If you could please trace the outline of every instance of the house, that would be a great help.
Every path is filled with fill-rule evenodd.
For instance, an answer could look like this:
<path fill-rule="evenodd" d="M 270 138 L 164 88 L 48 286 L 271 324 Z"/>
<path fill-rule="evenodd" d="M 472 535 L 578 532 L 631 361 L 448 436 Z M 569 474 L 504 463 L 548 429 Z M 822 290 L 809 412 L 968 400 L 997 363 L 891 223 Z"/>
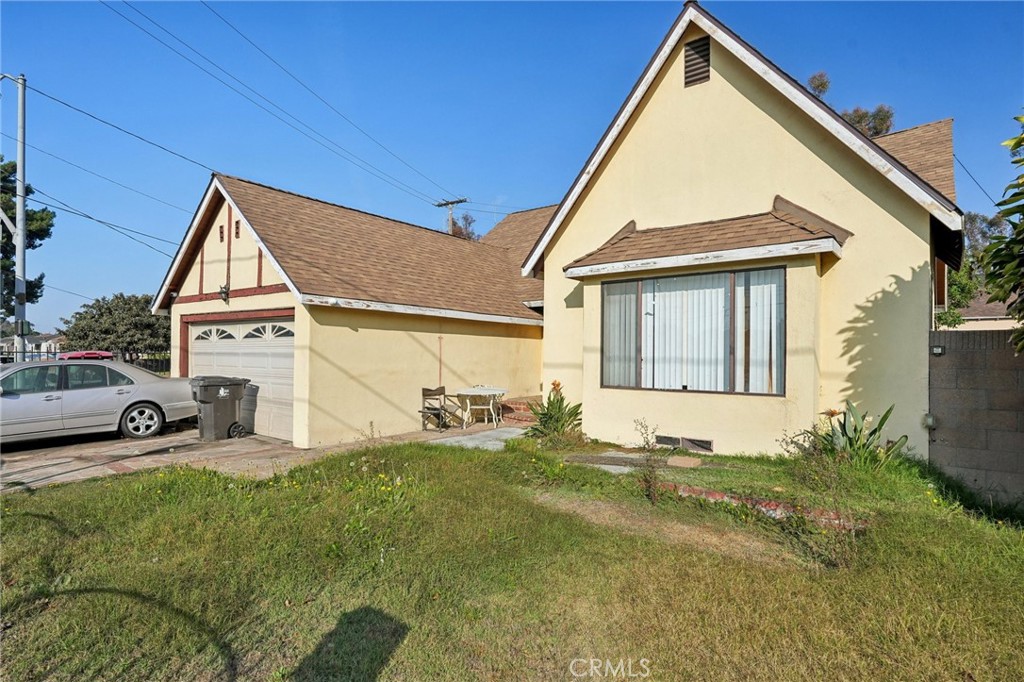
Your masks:
<path fill-rule="evenodd" d="M 688 2 L 524 260 L 521 274 L 544 279 L 543 382 L 560 381 L 569 399 L 582 402 L 586 434 L 613 442 L 637 442 L 634 420 L 643 419 L 660 434 L 684 438 L 719 452 L 776 452 L 780 438 L 811 426 L 827 408 L 841 408 L 847 398 L 876 415 L 895 404 L 888 433 L 907 434 L 917 453 L 927 455 L 928 437 L 922 421 L 928 410 L 928 336 L 935 306 L 944 304 L 944 266 L 960 266 L 962 213 L 955 204 L 950 120 L 870 140 L 699 5 Z"/>
<path fill-rule="evenodd" d="M 55 359 L 59 353 L 64 340 L 64 336 L 54 333 L 25 335 L 26 359 Z M 0 355 L 6 358 L 14 359 L 16 346 L 16 339 L 13 335 L 0 339 Z M 19 360 L 23 358 L 18 355 Z"/>
<path fill-rule="evenodd" d="M 480 384 L 502 386 L 514 397 L 539 393 L 542 316 L 522 302 L 538 295 L 530 281 L 519 276 L 520 251 L 514 257 L 506 246 L 475 242 L 226 175 L 214 174 L 156 297 L 153 312 L 172 316 L 172 376 L 215 374 L 248 377 L 257 388 L 255 432 L 291 441 L 300 448 L 359 439 L 367 435 L 400 433 L 420 429 L 421 388 L 442 385 L 452 389 Z"/>
<path fill-rule="evenodd" d="M 988 302 L 988 294 L 982 291 L 977 294 L 967 307 L 960 310 L 964 323 L 955 329 L 959 331 L 1006 330 L 1015 328 L 1017 324 L 1016 320 L 1009 315 L 1007 303 L 1003 302 Z"/>
<path fill-rule="evenodd" d="M 895 404 L 889 432 L 907 435 L 918 453 L 927 455 L 928 341 L 934 310 L 945 305 L 945 267 L 960 267 L 962 214 L 955 202 L 951 121 L 944 120 L 870 140 L 701 7 L 688 2 L 560 204 L 511 214 L 478 243 L 216 173 L 156 297 L 154 312 L 172 315 L 173 375 L 234 374 L 250 377 L 258 387 L 257 432 L 291 440 L 302 447 L 417 429 L 421 387 L 496 384 L 517 395 L 534 395 L 558 379 L 570 400 L 583 402 L 584 430 L 592 437 L 623 443 L 637 442 L 635 420 L 714 452 L 776 452 L 779 438 L 812 426 L 822 412 L 849 400 L 876 414 Z"/>

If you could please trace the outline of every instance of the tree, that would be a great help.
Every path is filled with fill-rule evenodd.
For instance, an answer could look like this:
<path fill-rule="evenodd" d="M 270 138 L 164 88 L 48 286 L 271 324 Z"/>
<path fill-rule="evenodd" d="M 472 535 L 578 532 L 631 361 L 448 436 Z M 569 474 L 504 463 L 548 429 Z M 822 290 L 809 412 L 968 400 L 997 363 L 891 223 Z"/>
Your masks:
<path fill-rule="evenodd" d="M 473 241 L 478 241 L 481 237 L 473 230 L 473 226 L 476 221 L 474 217 L 468 213 L 463 213 L 460 217 L 454 220 L 452 228 L 452 234 L 461 238 Z"/>
<path fill-rule="evenodd" d="M 991 217 L 975 212 L 967 212 L 964 217 L 964 223 L 963 232 L 965 244 L 965 260 L 971 263 L 971 276 L 980 283 L 984 282 L 983 261 L 983 253 L 994 237 L 1008 234 L 1008 224 L 1001 214 L 997 213 Z"/>
<path fill-rule="evenodd" d="M 892 130 L 894 123 L 894 117 L 895 113 L 892 107 L 884 104 L 879 104 L 872 111 L 858 106 L 850 110 L 845 110 L 839 113 L 844 119 L 870 138 L 887 134 Z M 823 70 L 811 75 L 807 82 L 808 89 L 817 97 L 823 100 L 831 85 L 830 77 Z"/>
<path fill-rule="evenodd" d="M 15 244 L 9 232 L 4 227 L 0 245 L 0 256 L 2 260 L 0 271 L 3 285 L 2 306 L 4 316 L 14 315 L 14 272 Z M 25 215 L 27 231 L 26 238 L 26 251 L 35 249 L 51 236 L 56 213 L 48 209 L 32 209 L 26 208 Z M 0 203 L 5 214 L 14 224 L 16 217 L 16 163 L 12 161 L 5 162 L 0 154 Z M 36 303 L 43 295 L 45 274 L 41 272 L 38 277 L 26 280 L 26 303 Z M 26 185 L 26 198 L 34 192 L 30 185 Z"/>
<path fill-rule="evenodd" d="M 135 295 L 119 293 L 109 297 L 102 297 L 84 305 L 68 319 L 61 318 L 65 328 L 59 331 L 66 338 L 61 350 L 103 350 L 122 353 L 135 352 L 143 353 L 166 352 L 170 349 L 170 318 L 166 316 L 155 316 L 150 311 L 153 299 L 152 295 Z"/>
<path fill-rule="evenodd" d="M 990 294 L 989 301 L 1007 303 L 1008 314 L 1019 322 L 1011 337 L 1017 353 L 1024 352 L 1024 155 L 1020 154 L 1024 147 L 1024 116 L 1018 116 L 1014 119 L 1022 125 L 1022 130 L 1017 136 L 1005 141 L 1004 145 L 1009 147 L 1013 164 L 1022 171 L 1006 188 L 1003 199 L 996 205 L 1000 208 L 1000 216 L 1008 222 L 1008 230 L 1006 234 L 994 236 L 984 252 L 984 261 L 987 289 Z"/>
<path fill-rule="evenodd" d="M 949 270 L 947 310 L 935 314 L 936 326 L 954 328 L 963 324 L 964 320 L 960 310 L 967 307 L 974 299 L 981 287 L 982 281 L 975 276 L 973 267 L 969 259 L 965 258 L 959 270 Z"/>

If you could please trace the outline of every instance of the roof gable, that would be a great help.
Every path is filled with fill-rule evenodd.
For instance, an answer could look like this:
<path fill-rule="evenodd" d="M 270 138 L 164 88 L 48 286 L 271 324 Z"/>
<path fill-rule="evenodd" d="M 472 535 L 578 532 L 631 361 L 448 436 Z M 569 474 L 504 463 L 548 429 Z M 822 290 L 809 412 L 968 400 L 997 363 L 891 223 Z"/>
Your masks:
<path fill-rule="evenodd" d="M 874 142 L 902 162 L 908 169 L 952 201 L 956 201 L 952 129 L 952 118 L 930 123 L 872 138 Z"/>
<path fill-rule="evenodd" d="M 519 280 L 517 264 L 505 249 L 462 239 L 448 234 L 281 190 L 219 173 L 213 177 L 202 204 L 157 297 L 154 309 L 166 308 L 169 289 L 183 270 L 210 204 L 220 195 L 229 202 L 288 287 L 302 303 L 332 305 L 534 324 L 542 318 L 524 306 L 517 295 Z"/>
<path fill-rule="evenodd" d="M 686 29 L 692 25 L 699 28 L 748 67 L 758 76 L 824 128 L 848 148 L 881 173 L 943 225 L 952 230 L 961 230 L 962 214 L 953 202 L 852 126 L 834 111 L 694 2 L 688 1 L 659 48 L 582 169 L 522 265 L 522 275 L 528 276 L 610 152 L 678 45 Z"/>

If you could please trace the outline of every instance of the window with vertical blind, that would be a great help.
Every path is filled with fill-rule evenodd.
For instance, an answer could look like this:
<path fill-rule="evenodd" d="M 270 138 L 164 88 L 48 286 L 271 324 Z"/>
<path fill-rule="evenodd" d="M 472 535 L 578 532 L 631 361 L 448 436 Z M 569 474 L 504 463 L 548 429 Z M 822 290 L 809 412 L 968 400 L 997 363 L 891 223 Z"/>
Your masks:
<path fill-rule="evenodd" d="M 603 283 L 602 288 L 602 386 L 612 387 L 783 395 L 785 388 L 785 268 L 774 268 Z"/>

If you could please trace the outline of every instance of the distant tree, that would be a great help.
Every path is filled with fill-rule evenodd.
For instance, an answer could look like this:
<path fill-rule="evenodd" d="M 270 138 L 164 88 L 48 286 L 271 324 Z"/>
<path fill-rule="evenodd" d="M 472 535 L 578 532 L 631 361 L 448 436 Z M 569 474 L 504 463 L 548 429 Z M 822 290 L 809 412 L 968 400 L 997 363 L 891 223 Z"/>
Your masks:
<path fill-rule="evenodd" d="M 807 83 L 808 87 L 814 95 L 820 99 L 826 94 L 831 84 L 830 79 L 827 73 L 823 71 L 819 71 L 809 77 Z"/>
<path fill-rule="evenodd" d="M 970 263 L 971 269 L 971 276 L 981 285 L 984 281 L 983 256 L 986 248 L 995 236 L 1005 236 L 1009 234 L 1009 225 L 1003 216 L 997 212 L 994 216 L 988 216 L 974 212 L 967 212 L 964 217 L 964 225 L 963 232 L 965 245 L 965 261 Z"/>
<path fill-rule="evenodd" d="M 65 326 L 60 332 L 66 338 L 61 350 L 104 350 L 114 352 L 167 352 L 170 347 L 170 317 L 153 315 L 150 311 L 153 299 L 151 295 L 135 295 L 119 293 L 109 297 L 103 297 L 84 305 L 68 319 L 60 319 Z"/>
<path fill-rule="evenodd" d="M 2 276 L 2 309 L 5 316 L 14 315 L 14 293 L 15 245 L 9 232 L 3 227 L 0 242 L 0 276 Z M 56 213 L 48 209 L 32 209 L 26 207 L 25 216 L 27 229 L 26 240 L 26 250 L 36 249 L 51 235 Z M 0 203 L 4 212 L 13 224 L 16 218 L 16 162 L 5 162 L 0 154 Z M 43 295 L 45 274 L 41 273 L 33 279 L 26 279 L 26 303 L 36 303 Z M 33 191 L 30 185 L 26 187 L 26 197 L 31 196 Z"/>
<path fill-rule="evenodd" d="M 986 275 L 986 289 L 990 293 L 989 302 L 1007 302 L 1008 314 L 1019 322 L 1012 334 L 1012 341 L 1018 353 L 1024 352 L 1024 155 L 1020 154 L 1024 147 L 1024 116 L 1019 116 L 1014 118 L 1022 127 L 1020 134 L 1002 143 L 1010 149 L 1013 164 L 1022 171 L 1006 188 L 1003 199 L 996 205 L 1000 208 L 1000 216 L 1007 221 L 1009 228 L 1007 234 L 994 236 L 984 252 L 984 267 Z"/>
<path fill-rule="evenodd" d="M 869 137 L 875 137 L 889 133 L 893 129 L 895 112 L 889 105 L 879 104 L 872 111 L 858 106 L 850 110 L 845 110 L 839 113 L 845 120 Z M 807 82 L 808 89 L 819 99 L 824 99 L 831 85 L 830 77 L 823 70 L 811 75 Z"/>
<path fill-rule="evenodd" d="M 468 213 L 463 213 L 460 217 L 456 218 L 453 223 L 452 232 L 455 236 L 472 241 L 478 241 L 481 237 L 472 229 L 476 221 L 474 217 Z"/>

